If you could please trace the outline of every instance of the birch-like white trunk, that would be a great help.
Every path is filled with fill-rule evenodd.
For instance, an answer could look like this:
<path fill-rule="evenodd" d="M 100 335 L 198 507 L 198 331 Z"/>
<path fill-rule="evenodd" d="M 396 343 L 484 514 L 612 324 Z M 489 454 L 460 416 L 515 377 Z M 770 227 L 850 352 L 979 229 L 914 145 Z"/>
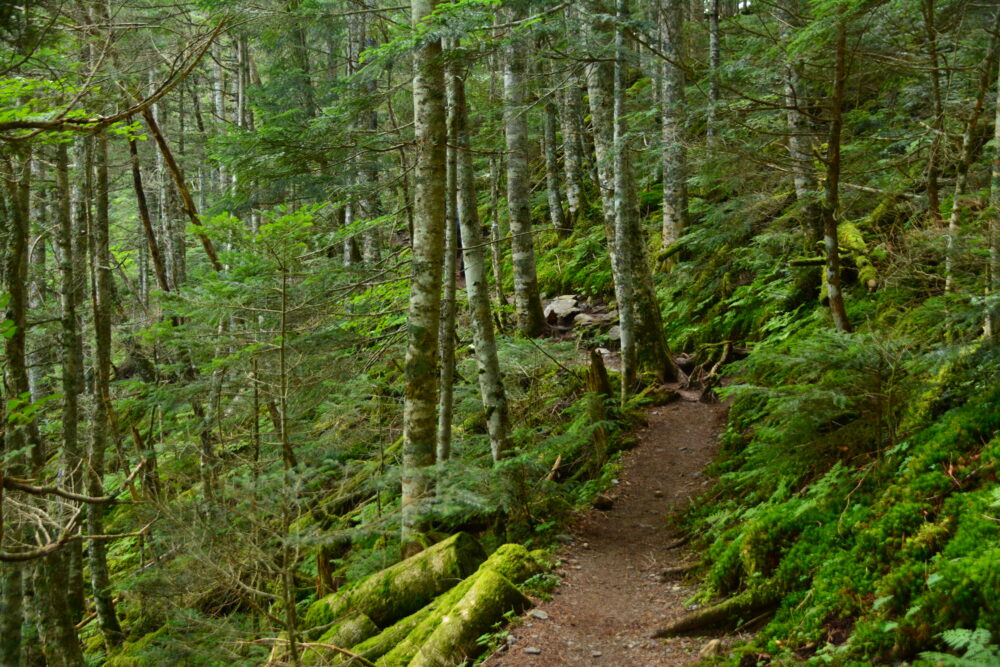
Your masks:
<path fill-rule="evenodd" d="M 445 173 L 446 169 L 445 90 L 440 39 L 423 43 L 415 52 L 413 89 L 415 141 L 414 208 L 414 230 L 412 242 L 412 269 L 408 315 L 408 341 L 405 366 L 403 467 L 402 476 L 402 539 L 405 551 L 413 551 L 422 530 L 425 505 L 433 493 L 432 468 L 435 458 L 438 386 L 438 332 L 445 219 Z M 437 0 L 413 0 L 411 7 L 414 27 L 434 11 Z"/>
<path fill-rule="evenodd" d="M 528 337 L 538 337 L 545 331 L 545 322 L 538 287 L 530 210 L 530 173 L 528 161 L 528 131 L 525 102 L 525 77 L 527 41 L 511 42 L 506 52 L 504 78 L 504 118 L 507 152 L 507 194 L 514 280 L 515 313 L 519 332 Z M 519 12 L 514 19 L 523 18 Z"/>
<path fill-rule="evenodd" d="M 448 89 L 451 112 L 449 116 L 450 130 L 457 155 L 456 175 L 457 211 L 461 234 L 467 294 L 473 329 L 473 339 L 478 369 L 479 386 L 486 415 L 492 457 L 495 462 L 503 457 L 507 449 L 510 429 L 508 405 L 499 365 L 487 277 L 481 229 L 478 214 L 474 172 L 468 127 L 468 114 L 463 80 L 456 75 L 448 78 Z"/>
<path fill-rule="evenodd" d="M 662 139 L 663 195 L 662 247 L 666 248 L 677 242 L 688 225 L 687 160 L 684 131 L 685 115 L 684 74 L 681 64 L 683 56 L 683 17 L 685 4 L 683 0 L 664 0 L 661 19 L 662 50 L 665 57 L 662 68 L 662 88 L 661 111 Z"/>
<path fill-rule="evenodd" d="M 560 119 L 563 143 L 563 165 L 566 187 L 566 196 L 568 207 L 568 223 L 572 228 L 579 224 L 584 209 L 583 184 L 583 151 L 581 139 L 582 125 L 582 98 L 580 84 L 577 76 L 574 72 L 569 78 L 561 93 Z"/>

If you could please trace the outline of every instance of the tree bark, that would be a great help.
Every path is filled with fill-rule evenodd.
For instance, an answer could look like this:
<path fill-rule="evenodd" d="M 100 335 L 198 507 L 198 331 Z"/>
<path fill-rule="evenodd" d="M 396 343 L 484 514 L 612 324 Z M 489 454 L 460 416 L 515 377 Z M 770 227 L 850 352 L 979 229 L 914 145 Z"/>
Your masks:
<path fill-rule="evenodd" d="M 402 476 L 402 508 L 401 529 L 405 554 L 417 549 L 419 536 L 424 531 L 426 503 L 433 493 L 431 470 L 435 456 L 438 386 L 438 331 L 444 243 L 446 155 L 445 90 L 441 42 L 437 39 L 425 43 L 415 52 L 413 89 L 416 150 L 413 246 L 408 316 L 408 341 L 405 366 L 403 467 Z M 434 11 L 438 0 L 415 0 L 411 6 L 413 26 L 417 26 Z"/>
<path fill-rule="evenodd" d="M 457 276 L 458 230 L 456 191 L 456 177 L 457 159 L 451 118 L 455 112 L 453 102 L 448 103 L 448 147 L 446 151 L 446 206 L 443 269 L 443 289 L 438 339 L 441 357 L 439 381 L 440 385 L 436 457 L 439 462 L 448 460 L 451 456 L 453 410 L 456 355 L 455 344 Z M 446 85 L 452 75 L 446 71 Z"/>
<path fill-rule="evenodd" d="M 826 163 L 827 170 L 825 189 L 826 193 L 822 211 L 826 265 L 827 296 L 834 324 L 839 331 L 847 332 L 851 331 L 851 325 L 848 319 L 841 287 L 841 275 L 838 236 L 839 198 L 839 182 L 841 170 L 842 107 L 847 76 L 846 63 L 846 39 L 847 29 L 845 20 L 840 18 L 836 30 L 834 81 L 833 91 L 830 100 L 830 122 Z"/>
<path fill-rule="evenodd" d="M 563 143 L 563 161 L 568 209 L 567 223 L 572 229 L 578 225 L 584 213 L 583 178 L 583 151 L 581 137 L 583 121 L 581 91 L 578 77 L 575 73 L 570 75 L 561 95 L 560 119 Z"/>
<path fill-rule="evenodd" d="M 996 104 L 990 195 L 990 210 L 988 220 L 989 254 L 988 275 L 986 288 L 987 308 L 984 326 L 984 334 L 987 339 L 996 339 L 1000 334 L 1000 303 L 994 303 L 1000 293 L 1000 93 L 998 93 Z M 1000 91 L 1000 73 L 998 73 L 998 91 Z"/>
<path fill-rule="evenodd" d="M 958 253 L 961 215 L 963 209 L 962 202 L 968 187 L 968 174 L 973 158 L 973 149 L 974 133 L 981 115 L 1000 44 L 1000 11 L 998 11 L 993 22 L 989 52 L 981 68 L 976 97 L 964 129 L 961 151 L 959 156 L 951 212 L 950 211 L 946 240 L 945 273 L 945 293 L 954 291 L 956 257 Z"/>
<path fill-rule="evenodd" d="M 115 437 L 111 431 L 113 421 L 110 391 L 111 363 L 111 330 L 112 294 L 111 259 L 109 247 L 108 155 L 106 134 L 96 136 L 96 184 L 95 217 L 91 236 L 93 243 L 92 270 L 95 276 L 94 313 L 94 411 L 89 463 L 88 493 L 96 498 L 103 495 L 103 480 L 106 448 L 109 440 Z M 109 649 L 116 647 L 122 643 L 124 638 L 114 607 L 106 554 L 106 544 L 101 540 L 92 540 L 87 548 L 94 601 L 105 642 Z M 103 534 L 103 506 L 89 503 L 86 509 L 88 533 L 95 535 Z"/>
<path fill-rule="evenodd" d="M 720 99 L 719 84 L 719 73 L 721 66 L 720 19 L 719 0 L 709 0 L 706 16 L 709 23 L 709 66 L 711 71 L 709 79 L 709 89 L 708 93 L 709 101 L 708 114 L 706 122 L 706 133 L 709 146 L 714 146 L 718 143 L 717 130 L 717 111 Z"/>
<path fill-rule="evenodd" d="M 662 7 L 661 25 L 662 35 L 662 48 L 665 58 L 662 69 L 663 80 L 661 106 L 662 137 L 663 201 L 662 247 L 667 248 L 678 241 L 688 225 L 687 160 L 684 131 L 686 108 L 684 93 L 684 74 L 681 64 L 683 56 L 683 37 L 682 33 L 684 6 L 683 0 L 665 0 Z"/>
<path fill-rule="evenodd" d="M 447 81 L 452 113 L 449 118 L 457 159 L 456 177 L 458 218 L 460 225 L 469 308 L 472 320 L 474 346 L 477 360 L 479 385 L 486 416 L 492 457 L 495 462 L 503 457 L 508 447 L 510 425 L 509 410 L 498 358 L 477 206 L 474 169 L 471 155 L 464 81 L 455 73 Z"/>
<path fill-rule="evenodd" d="M 557 140 L 556 134 L 557 110 L 554 102 L 549 101 L 544 105 L 543 136 L 546 177 L 546 190 L 550 219 L 555 230 L 562 235 L 567 235 L 573 230 L 567 220 L 563 209 L 560 189 L 559 170 L 556 146 Z"/>
<path fill-rule="evenodd" d="M 525 77 L 527 41 L 512 42 L 506 50 L 504 77 L 504 120 L 507 152 L 507 195 L 514 281 L 515 314 L 518 329 L 522 335 L 532 338 L 543 335 L 546 325 L 538 288 L 529 198 L 530 188 L 530 174 L 528 160 L 528 130 L 525 103 Z M 514 12 L 514 21 L 523 17 L 523 12 Z"/>

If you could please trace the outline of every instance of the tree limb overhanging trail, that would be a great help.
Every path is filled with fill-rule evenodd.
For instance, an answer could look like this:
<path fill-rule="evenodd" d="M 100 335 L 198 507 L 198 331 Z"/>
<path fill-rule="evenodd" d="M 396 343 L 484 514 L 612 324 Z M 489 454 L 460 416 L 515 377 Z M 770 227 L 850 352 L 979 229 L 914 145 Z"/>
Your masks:
<path fill-rule="evenodd" d="M 617 485 L 600 497 L 602 510 L 590 510 L 572 527 L 572 541 L 560 555 L 563 579 L 552 600 L 542 603 L 511 631 L 513 643 L 485 663 L 490 666 L 565 665 L 593 664 L 602 665 L 666 666 L 697 662 L 703 641 L 686 635 L 660 639 L 651 637 L 658 630 L 689 618 L 688 598 L 694 593 L 694 583 L 684 578 L 699 566 L 698 553 L 682 548 L 687 540 L 667 529 L 667 517 L 710 486 L 701 469 L 712 460 L 726 407 L 698 402 L 698 392 L 678 390 L 682 400 L 649 409 L 648 426 L 639 433 L 639 444 L 626 458 Z"/>

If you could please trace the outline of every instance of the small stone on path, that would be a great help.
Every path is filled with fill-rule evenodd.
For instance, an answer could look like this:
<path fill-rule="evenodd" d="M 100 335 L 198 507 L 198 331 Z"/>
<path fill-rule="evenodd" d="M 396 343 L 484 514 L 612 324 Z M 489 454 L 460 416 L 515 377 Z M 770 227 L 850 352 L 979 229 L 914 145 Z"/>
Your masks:
<path fill-rule="evenodd" d="M 535 655 L 539 655 L 543 652 L 539 648 L 535 647 L 527 647 L 523 649 L 524 654 Z"/>
<path fill-rule="evenodd" d="M 549 614 L 542 610 L 536 609 L 532 609 L 529 613 L 529 615 L 537 619 L 542 620 L 549 620 Z"/>

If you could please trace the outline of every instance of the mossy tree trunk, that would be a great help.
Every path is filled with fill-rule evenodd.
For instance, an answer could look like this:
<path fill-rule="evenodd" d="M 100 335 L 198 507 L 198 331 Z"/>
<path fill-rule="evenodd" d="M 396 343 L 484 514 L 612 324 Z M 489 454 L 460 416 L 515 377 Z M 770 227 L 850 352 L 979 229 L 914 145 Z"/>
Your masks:
<path fill-rule="evenodd" d="M 525 75 L 528 45 L 525 40 L 511 42 L 506 51 L 504 77 L 504 121 L 507 151 L 507 195 L 514 281 L 515 313 L 518 329 L 522 335 L 533 338 L 543 335 L 546 326 L 538 286 L 529 196 L 531 191 L 528 155 L 528 128 L 525 101 Z M 514 20 L 525 17 L 519 9 L 513 16 Z"/>
<path fill-rule="evenodd" d="M 665 57 L 662 64 L 661 110 L 663 189 L 662 247 L 667 248 L 678 241 L 688 225 L 687 158 L 684 131 L 686 111 L 684 91 L 685 78 L 683 68 L 683 19 L 685 4 L 684 0 L 665 0 L 661 7 L 661 48 Z"/>
<path fill-rule="evenodd" d="M 94 404 L 89 462 L 88 493 L 93 497 L 102 497 L 106 447 L 115 436 L 112 431 L 113 417 L 110 390 L 111 368 L 111 319 L 113 295 L 109 241 L 108 155 L 107 137 L 103 134 L 96 136 L 95 170 L 96 182 L 95 216 L 93 228 L 91 264 L 95 289 L 94 300 Z M 115 611 L 108 568 L 105 542 L 93 539 L 87 549 L 95 607 L 106 644 L 110 649 L 117 646 L 125 639 Z M 87 530 L 94 535 L 102 535 L 104 506 L 96 504 L 87 504 Z"/>
<path fill-rule="evenodd" d="M 457 197 L 457 214 L 460 227 L 465 271 L 466 286 L 471 317 L 480 391 L 486 415 L 491 451 L 494 461 L 500 460 L 507 449 L 510 427 L 509 409 L 498 357 L 486 270 L 481 227 L 478 214 L 474 172 L 468 127 L 468 113 L 463 79 L 453 71 L 447 81 L 450 104 L 449 122 L 457 156 L 456 175 Z"/>
<path fill-rule="evenodd" d="M 405 554 L 418 549 L 418 538 L 424 527 L 423 518 L 426 502 L 434 492 L 430 468 L 435 462 L 438 391 L 438 335 L 444 242 L 446 161 L 445 92 L 441 42 L 436 39 L 422 44 L 415 53 L 413 88 L 416 151 L 414 215 L 414 232 L 412 242 L 412 269 L 408 314 L 408 342 L 405 366 L 403 469 L 402 474 L 402 537 Z M 412 5 L 412 20 L 415 27 L 435 10 L 436 0 L 416 0 Z"/>

